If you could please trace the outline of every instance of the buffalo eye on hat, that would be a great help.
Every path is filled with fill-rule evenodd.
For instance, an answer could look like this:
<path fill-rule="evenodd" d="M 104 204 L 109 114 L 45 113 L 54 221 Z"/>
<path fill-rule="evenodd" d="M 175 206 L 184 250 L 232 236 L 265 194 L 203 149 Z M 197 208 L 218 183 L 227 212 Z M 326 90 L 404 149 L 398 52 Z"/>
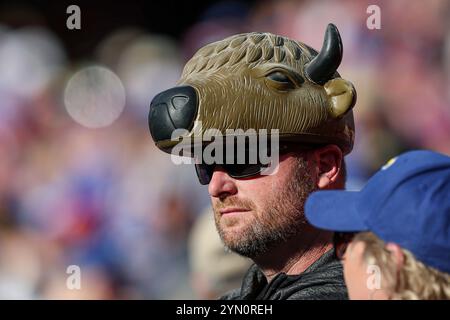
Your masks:
<path fill-rule="evenodd" d="M 342 190 L 324 191 L 317 191 L 310 195 L 305 205 L 305 214 L 311 224 L 322 229 L 353 232 L 370 231 L 386 242 L 394 242 L 413 253 L 416 258 L 427 265 L 444 272 L 450 273 L 450 157 L 431 151 L 419 150 L 405 153 L 391 160 L 376 173 L 367 183 L 361 191 L 346 191 Z"/>

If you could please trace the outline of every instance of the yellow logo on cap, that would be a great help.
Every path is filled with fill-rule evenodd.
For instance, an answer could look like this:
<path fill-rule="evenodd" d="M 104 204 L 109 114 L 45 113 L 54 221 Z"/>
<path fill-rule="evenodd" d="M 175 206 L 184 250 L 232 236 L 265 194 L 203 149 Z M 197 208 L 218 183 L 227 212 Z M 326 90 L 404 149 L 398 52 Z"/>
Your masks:
<path fill-rule="evenodd" d="M 388 161 L 387 162 L 384 166 L 382 166 L 381 170 L 385 170 L 387 169 L 394 164 L 398 157 L 393 157 L 395 158 L 392 158 Z"/>

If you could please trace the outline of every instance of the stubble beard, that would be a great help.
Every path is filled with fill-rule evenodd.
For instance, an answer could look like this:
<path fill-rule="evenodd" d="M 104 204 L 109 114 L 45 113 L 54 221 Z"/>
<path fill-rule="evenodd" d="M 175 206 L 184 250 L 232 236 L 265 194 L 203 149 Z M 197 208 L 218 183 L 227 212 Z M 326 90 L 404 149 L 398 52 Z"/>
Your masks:
<path fill-rule="evenodd" d="M 224 245 L 230 250 L 246 257 L 254 259 L 266 253 L 272 248 L 289 240 L 301 233 L 306 223 L 304 215 L 304 204 L 309 194 L 316 189 L 309 173 L 307 169 L 306 160 L 298 158 L 297 163 L 294 169 L 293 176 L 288 182 L 286 186 L 277 193 L 268 194 L 269 199 L 265 207 L 264 212 L 259 212 L 256 205 L 252 201 L 247 199 L 243 200 L 231 197 L 224 199 L 221 203 L 214 205 L 214 212 L 216 227 Z M 253 214 L 246 216 L 234 217 L 227 217 L 227 219 L 222 219 L 218 209 L 226 207 L 237 207 L 251 210 Z M 234 229 L 238 230 L 233 230 L 234 225 L 239 225 Z M 244 223 L 241 219 L 245 219 Z"/>

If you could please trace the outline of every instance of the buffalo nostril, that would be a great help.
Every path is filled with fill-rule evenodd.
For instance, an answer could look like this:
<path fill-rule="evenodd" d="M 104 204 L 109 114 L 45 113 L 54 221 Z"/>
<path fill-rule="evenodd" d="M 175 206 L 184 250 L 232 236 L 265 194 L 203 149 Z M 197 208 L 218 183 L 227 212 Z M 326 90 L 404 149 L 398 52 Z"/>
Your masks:
<path fill-rule="evenodd" d="M 186 105 L 188 103 L 189 99 L 188 97 L 184 96 L 176 96 L 172 98 L 172 104 L 175 109 L 180 109 Z"/>

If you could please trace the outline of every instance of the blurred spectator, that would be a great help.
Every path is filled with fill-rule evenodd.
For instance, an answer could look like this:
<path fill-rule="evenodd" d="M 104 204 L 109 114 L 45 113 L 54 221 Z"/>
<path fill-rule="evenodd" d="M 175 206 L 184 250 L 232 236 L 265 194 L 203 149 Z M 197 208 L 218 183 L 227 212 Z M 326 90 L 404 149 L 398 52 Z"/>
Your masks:
<path fill-rule="evenodd" d="M 217 299 L 229 291 L 240 287 L 244 275 L 252 263 L 250 259 L 238 255 L 228 250 L 224 247 L 215 227 L 212 209 L 209 206 L 197 219 L 189 237 L 189 257 L 190 264 L 191 282 L 198 299 Z"/>

